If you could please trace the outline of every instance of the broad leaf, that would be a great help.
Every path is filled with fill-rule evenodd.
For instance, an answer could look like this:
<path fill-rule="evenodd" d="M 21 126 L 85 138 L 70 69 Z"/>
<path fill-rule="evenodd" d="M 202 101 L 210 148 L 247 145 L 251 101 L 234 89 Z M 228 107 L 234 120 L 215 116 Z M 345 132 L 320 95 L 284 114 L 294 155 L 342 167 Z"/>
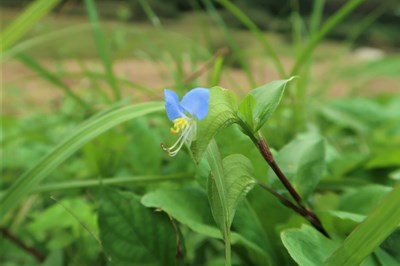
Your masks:
<path fill-rule="evenodd" d="M 271 82 L 250 91 L 250 94 L 255 98 L 256 102 L 253 112 L 253 117 L 252 121 L 248 121 L 249 114 L 246 105 L 252 105 L 251 101 L 252 100 L 246 97 L 243 103 L 241 103 L 243 113 L 241 114 L 246 118 L 245 122 L 252 126 L 254 132 L 258 131 L 272 114 L 276 109 L 281 100 L 283 94 L 285 89 L 286 84 L 290 81 L 294 79 L 294 77 L 291 78 L 286 80 L 279 80 Z"/>
<path fill-rule="evenodd" d="M 187 226 L 192 230 L 203 235 L 214 238 L 222 239 L 222 236 L 220 232 L 215 226 L 208 202 L 207 195 L 205 192 L 197 188 L 185 188 L 181 189 L 164 189 L 149 193 L 143 196 L 141 201 L 143 205 L 163 210 L 179 222 Z M 256 241 L 251 237 L 232 232 L 231 239 L 232 244 L 236 244 L 246 248 L 251 253 L 259 259 L 266 261 L 270 261 L 270 257 L 265 249 L 265 246 L 260 241 Z M 242 220 L 247 218 L 243 217 Z"/>
<path fill-rule="evenodd" d="M 249 255 L 251 259 L 255 265 L 277 265 L 276 256 L 272 248 L 272 246 L 266 233 L 257 215 L 248 201 L 244 200 L 239 204 L 237 208 L 235 217 L 232 225 L 233 231 L 239 234 L 254 243 L 265 251 L 264 252 L 268 254 L 268 259 L 266 260 L 265 256 L 255 252 L 250 252 L 253 250 L 248 250 Z"/>
<path fill-rule="evenodd" d="M 354 213 L 334 210 L 331 210 L 326 213 L 329 214 L 330 218 L 326 218 L 326 222 L 325 222 L 327 226 L 331 226 L 334 228 L 328 228 L 328 231 L 333 235 L 336 233 L 342 235 L 347 235 L 354 230 L 354 228 L 360 224 L 366 217 L 366 215 L 362 215 Z"/>
<path fill-rule="evenodd" d="M 218 131 L 238 121 L 237 112 L 237 102 L 236 95 L 232 92 L 228 90 L 218 87 L 214 87 L 210 89 L 210 93 L 209 112 L 206 118 L 199 122 L 197 128 L 197 136 L 196 140 L 192 142 L 191 150 L 196 161 L 200 161 L 201 157 L 207 148 L 208 144 Z"/>
<path fill-rule="evenodd" d="M 331 254 L 338 245 L 338 244 L 328 239 L 321 234 L 313 228 L 307 225 L 303 225 L 300 229 L 287 229 L 281 233 L 281 238 L 284 245 L 288 251 L 291 257 L 301 266 L 317 266 L 324 265 L 323 263 L 327 257 Z M 336 264 L 339 265 L 344 265 L 342 264 Z"/>
<path fill-rule="evenodd" d="M 190 188 L 176 189 L 167 189 L 159 190 L 147 194 L 142 197 L 141 201 L 143 205 L 163 210 L 179 222 L 187 226 L 196 232 L 215 238 L 220 238 L 222 237 L 218 229 L 213 225 L 215 224 L 209 207 L 207 196 L 204 191 L 196 188 Z"/>
<path fill-rule="evenodd" d="M 352 190 L 342 195 L 338 204 L 339 211 L 351 212 L 352 213 L 366 215 L 370 212 L 372 208 L 378 204 L 392 189 L 391 187 L 379 185 L 368 185 L 363 187 Z"/>
<path fill-rule="evenodd" d="M 325 148 L 323 139 L 321 137 L 314 135 L 305 135 L 294 140 L 280 150 L 275 158 L 284 173 L 291 182 L 300 195 L 305 199 L 311 194 L 317 185 L 325 169 Z M 270 176 L 274 176 L 272 182 L 278 184 L 278 180 L 272 170 L 269 170 Z"/>
<path fill-rule="evenodd" d="M 233 220 L 238 204 L 243 200 L 249 191 L 253 188 L 257 181 L 252 177 L 254 172 L 252 164 L 250 160 L 246 157 L 240 154 L 234 154 L 228 156 L 223 159 L 223 163 L 224 177 L 227 194 L 227 198 L 229 217 L 228 221 L 230 225 Z"/>
<path fill-rule="evenodd" d="M 100 206 L 99 215 L 100 236 L 105 250 L 110 260 L 110 265 L 175 265 L 176 261 L 176 234 L 168 217 L 165 213 L 156 212 L 145 207 L 141 204 L 139 198 L 131 193 L 123 193 L 108 189 L 104 190 L 103 199 Z"/>

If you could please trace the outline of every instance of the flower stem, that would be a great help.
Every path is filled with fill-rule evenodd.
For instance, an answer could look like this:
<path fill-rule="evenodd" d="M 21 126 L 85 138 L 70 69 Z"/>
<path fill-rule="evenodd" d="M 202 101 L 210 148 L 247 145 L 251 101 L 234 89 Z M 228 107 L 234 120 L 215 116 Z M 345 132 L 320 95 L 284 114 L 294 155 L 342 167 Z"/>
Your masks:
<path fill-rule="evenodd" d="M 226 233 L 225 231 L 224 241 L 225 239 L 225 266 L 231 266 L 231 238 L 229 230 L 228 229 Z"/>

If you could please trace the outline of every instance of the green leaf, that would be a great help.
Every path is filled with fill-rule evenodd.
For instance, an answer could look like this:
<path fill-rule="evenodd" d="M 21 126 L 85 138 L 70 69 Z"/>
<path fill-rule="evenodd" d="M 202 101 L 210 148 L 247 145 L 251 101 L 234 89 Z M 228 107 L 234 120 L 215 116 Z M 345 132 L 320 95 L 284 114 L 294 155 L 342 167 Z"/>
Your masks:
<path fill-rule="evenodd" d="M 156 143 L 161 143 L 162 141 L 159 136 L 154 129 L 150 125 L 151 121 L 147 119 L 142 118 L 138 118 L 129 127 L 131 136 L 135 139 L 140 139 L 140 141 L 136 143 L 129 150 L 128 157 L 132 160 L 135 173 L 146 174 L 157 174 L 162 172 L 161 169 L 162 160 L 165 158 L 165 154 L 162 149 L 160 149 L 159 145 L 153 145 Z"/>
<path fill-rule="evenodd" d="M 249 191 L 253 188 L 257 181 L 252 177 L 254 172 L 252 164 L 250 160 L 246 157 L 240 154 L 233 154 L 228 156 L 223 159 L 224 181 L 227 194 L 227 198 L 228 212 L 229 214 L 228 219 L 229 225 L 232 223 L 238 204 L 244 199 Z"/>
<path fill-rule="evenodd" d="M 208 179 L 208 194 L 214 219 L 222 232 L 229 229 L 232 223 L 235 212 L 238 204 L 254 186 L 256 182 L 252 176 L 253 174 L 253 168 L 249 159 L 243 155 L 235 154 L 228 156 L 221 161 L 218 149 L 215 143 L 211 142 L 207 151 L 207 158 L 211 168 L 211 173 Z"/>
<path fill-rule="evenodd" d="M 149 193 L 142 197 L 141 201 L 144 206 L 160 209 L 166 212 L 176 220 L 192 229 L 193 231 L 215 238 L 222 238 L 221 234 L 218 229 L 213 225 L 215 225 L 209 206 L 206 194 L 201 189 L 190 187 L 178 189 L 164 189 Z"/>
<path fill-rule="evenodd" d="M 331 217 L 329 218 L 331 219 L 327 218 L 325 219 L 330 222 L 326 222 L 327 226 L 331 226 L 335 228 L 333 228 L 329 230 L 333 236 L 336 232 L 337 233 L 341 235 L 347 235 L 366 218 L 366 215 L 364 215 L 348 212 L 347 212 L 331 210 L 327 212 Z"/>
<path fill-rule="evenodd" d="M 398 181 L 400 181 L 400 168 L 390 173 L 389 176 L 391 179 Z"/>
<path fill-rule="evenodd" d="M 244 200 L 239 204 L 237 208 L 235 217 L 232 225 L 233 231 L 239 234 L 258 246 L 266 253 L 264 254 L 260 254 L 249 249 L 248 250 L 249 255 L 255 266 L 256 265 L 277 265 L 276 256 L 272 248 L 272 246 L 266 233 L 260 222 L 259 218 L 248 201 Z M 265 257 L 265 254 L 268 254 L 268 258 Z"/>
<path fill-rule="evenodd" d="M 148 102 L 116 109 L 110 112 L 103 113 L 102 115 L 92 118 L 85 122 L 44 157 L 30 169 L 17 179 L 0 200 L 0 217 L 4 218 L 6 213 L 10 211 L 14 207 L 49 174 L 54 170 L 70 156 L 85 144 L 97 136 L 115 126 L 131 119 L 155 112 L 160 111 L 164 108 L 163 102 Z"/>
<path fill-rule="evenodd" d="M 339 211 L 335 211 L 331 210 L 333 211 L 329 211 L 329 214 L 333 215 L 333 216 L 343 220 L 350 220 L 354 222 L 359 223 L 363 221 L 366 217 L 365 215 L 358 214 L 349 212 Z"/>
<path fill-rule="evenodd" d="M 200 161 L 201 157 L 207 148 L 208 144 L 218 131 L 238 121 L 237 112 L 237 102 L 236 95 L 232 92 L 228 90 L 218 87 L 214 87 L 210 89 L 210 93 L 209 112 L 206 118 L 199 122 L 197 129 L 197 139 L 193 141 L 191 146 L 191 150 L 196 161 Z"/>
<path fill-rule="evenodd" d="M 215 225 L 208 201 L 206 193 L 198 188 L 187 187 L 178 190 L 176 189 L 164 189 L 149 193 L 143 196 L 141 200 L 142 204 L 148 207 L 160 209 L 166 212 L 177 221 L 187 226 L 192 230 L 203 235 L 214 238 L 222 239 L 222 235 Z M 247 235 L 243 235 L 233 232 L 231 234 L 232 244 L 236 244 L 246 248 L 247 250 L 265 261 L 269 261 L 270 257 L 260 242 L 255 240 Z M 247 217 L 241 219 L 245 219 L 250 217 Z"/>
<path fill-rule="evenodd" d="M 281 233 L 281 238 L 284 245 L 288 251 L 291 257 L 301 266 L 321 266 L 325 260 L 334 250 L 338 245 L 334 242 L 328 239 L 321 234 L 313 228 L 307 225 L 303 225 L 300 229 L 287 229 Z M 338 265 L 345 265 L 343 264 L 335 264 Z"/>
<path fill-rule="evenodd" d="M 397 185 L 370 213 L 366 219 L 355 229 L 325 262 L 325 265 L 329 266 L 344 265 L 358 265 L 386 239 L 400 224 L 400 185 Z"/>
<path fill-rule="evenodd" d="M 176 253 L 176 238 L 173 226 L 167 215 L 163 213 L 153 211 L 143 206 L 138 197 L 131 193 L 121 193 L 107 188 L 104 192 L 99 211 L 99 220 L 100 235 L 103 245 L 112 265 L 175 265 L 176 261 L 175 257 Z"/>
<path fill-rule="evenodd" d="M 373 154 L 371 159 L 366 163 L 366 168 L 370 169 L 375 168 L 386 168 L 400 166 L 400 148 L 399 150 L 400 145 L 394 145 L 391 147 L 383 148 L 379 150 Z"/>
<path fill-rule="evenodd" d="M 225 265 L 231 265 L 231 233 L 230 229 L 231 223 L 231 214 L 229 209 L 228 200 L 228 195 L 226 183 L 224 175 L 224 169 L 219 150 L 215 140 L 213 139 L 208 145 L 206 153 L 206 157 L 211 169 L 211 173 L 207 180 L 208 186 L 208 197 L 210 204 L 213 217 L 223 236 L 225 248 Z"/>
<path fill-rule="evenodd" d="M 338 208 L 342 211 L 344 211 L 358 214 L 367 215 L 372 209 L 377 204 L 393 189 L 387 186 L 377 185 L 369 185 L 367 186 L 361 187 L 354 190 L 348 192 L 341 196 L 340 200 L 338 204 Z"/>
<path fill-rule="evenodd" d="M 254 133 L 255 124 L 253 111 L 256 105 L 256 101 L 255 97 L 251 94 L 247 94 L 243 100 L 241 102 L 239 106 L 239 113 L 238 111 L 239 116 L 242 120 L 246 122 L 246 124 L 254 131 L 250 133 Z"/>
<path fill-rule="evenodd" d="M 0 37 L 0 55 L 4 52 L 19 40 L 29 29 L 35 25 L 37 21 L 50 12 L 52 8 L 56 6 L 61 0 L 37 0 L 32 3 L 29 7 L 25 9 L 23 13 L 10 24 L 6 29 L 2 30 Z"/>
<path fill-rule="evenodd" d="M 381 248 L 378 247 L 375 251 L 374 253 L 382 266 L 388 266 L 399 265 L 400 263 L 400 261 L 398 261 Z"/>
<path fill-rule="evenodd" d="M 250 93 L 256 100 L 256 104 L 253 111 L 253 120 L 254 122 L 246 120 L 247 123 L 254 124 L 253 128 L 255 132 L 259 130 L 276 109 L 281 100 L 283 94 L 285 89 L 286 84 L 296 77 L 292 77 L 292 78 L 284 80 L 279 80 L 271 82 L 250 91 Z M 252 105 L 246 102 L 250 101 L 246 96 L 243 105 Z M 245 118 L 249 115 L 241 113 Z M 244 109 L 244 107 L 241 108 Z"/>
<path fill-rule="evenodd" d="M 307 199 L 316 187 L 320 180 L 325 168 L 325 147 L 323 139 L 317 135 L 306 135 L 299 137 L 294 140 L 281 149 L 275 157 L 282 170 L 298 192 L 302 197 L 303 199 Z M 279 184 L 277 177 L 270 181 L 275 185 L 281 185 Z M 274 173 L 270 168 L 269 175 L 275 177 Z"/>
<path fill-rule="evenodd" d="M 72 198 L 64 199 L 50 206 L 43 210 L 33 212 L 30 216 L 31 221 L 24 226 L 37 241 L 46 242 L 46 247 L 50 249 L 61 249 L 71 244 L 74 240 L 83 236 L 82 231 L 82 222 L 90 229 L 90 234 L 98 235 L 98 230 L 96 220 L 96 214 L 94 210 L 93 205 L 83 198 L 76 197 Z M 65 229 L 69 232 L 65 236 L 63 234 Z M 57 220 L 57 224 L 53 222 Z"/>
<path fill-rule="evenodd" d="M 211 173 L 208 179 L 208 196 L 211 207 L 211 210 L 215 221 L 222 233 L 225 241 L 225 250 L 226 264 L 230 265 L 231 253 L 230 255 L 231 236 L 230 227 L 238 204 L 254 186 L 256 182 L 251 176 L 252 176 L 253 169 L 250 161 L 244 155 L 233 155 L 226 157 L 222 162 L 215 140 L 210 142 L 210 143 L 206 152 L 206 157 L 209 163 L 211 169 Z"/>
<path fill-rule="evenodd" d="M 398 229 L 397 228 L 379 247 L 383 249 L 399 262 L 400 262 L 400 253 L 398 248 L 400 245 L 400 230 Z"/>

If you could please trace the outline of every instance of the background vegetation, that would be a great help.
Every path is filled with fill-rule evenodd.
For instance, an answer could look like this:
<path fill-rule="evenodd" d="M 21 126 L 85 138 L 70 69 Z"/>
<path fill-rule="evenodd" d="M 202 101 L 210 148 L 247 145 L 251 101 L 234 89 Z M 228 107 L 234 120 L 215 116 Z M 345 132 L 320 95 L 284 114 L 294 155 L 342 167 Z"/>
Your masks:
<path fill-rule="evenodd" d="M 332 238 L 325 238 L 302 218 L 257 184 L 236 208 L 231 230 L 232 265 L 399 265 L 400 174 L 399 15 L 400 5 L 395 1 L 225 1 L 109 1 L 92 1 L 23 0 L 17 1 L 1 1 L 1 37 L 2 105 L 0 210 L 2 235 L 0 261 L 2 265 L 221 265 L 226 264 L 226 250 L 207 196 L 206 182 L 210 171 L 210 161 L 194 162 L 188 149 L 184 149 L 175 157 L 169 157 L 160 147 L 160 143 L 174 143 L 162 101 L 163 88 L 168 88 L 183 96 L 190 88 L 221 86 L 237 94 L 240 102 L 251 90 L 263 84 L 298 76 L 287 85 L 279 106 L 260 131 L 265 137 L 278 163 L 297 189 L 304 192 L 304 203 L 317 214 Z M 252 142 L 236 125 L 218 130 L 215 139 L 222 159 L 240 153 L 251 162 L 253 179 L 289 197 Z"/>

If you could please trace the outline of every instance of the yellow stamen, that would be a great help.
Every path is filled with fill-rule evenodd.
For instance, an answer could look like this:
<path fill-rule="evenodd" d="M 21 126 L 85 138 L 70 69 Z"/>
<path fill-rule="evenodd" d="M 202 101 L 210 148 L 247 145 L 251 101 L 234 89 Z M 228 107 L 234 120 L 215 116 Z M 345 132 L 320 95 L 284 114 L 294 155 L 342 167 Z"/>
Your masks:
<path fill-rule="evenodd" d="M 185 128 L 188 124 L 188 120 L 186 118 L 182 117 L 180 118 L 178 118 L 173 121 L 174 123 L 173 127 L 170 130 L 171 133 L 176 134 L 178 133 Z"/>

